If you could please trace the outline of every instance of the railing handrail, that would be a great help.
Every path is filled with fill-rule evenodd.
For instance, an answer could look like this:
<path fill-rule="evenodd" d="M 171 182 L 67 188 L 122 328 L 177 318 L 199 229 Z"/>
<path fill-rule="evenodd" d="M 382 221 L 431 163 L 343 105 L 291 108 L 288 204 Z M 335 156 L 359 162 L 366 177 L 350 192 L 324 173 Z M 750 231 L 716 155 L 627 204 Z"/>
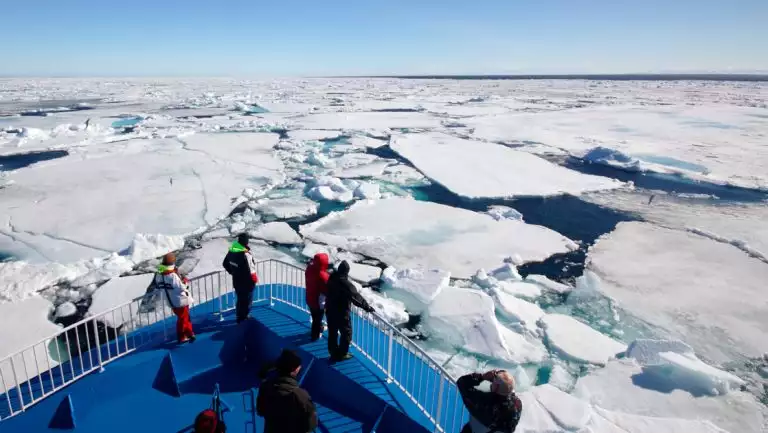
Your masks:
<path fill-rule="evenodd" d="M 391 345 L 396 336 L 399 340 L 398 344 L 409 352 L 423 359 L 427 367 L 431 369 L 441 377 L 440 390 L 441 394 L 443 385 L 442 380 L 455 382 L 453 376 L 445 370 L 443 366 L 432 358 L 426 351 L 414 342 L 398 328 L 390 323 L 377 312 L 367 313 L 355 307 L 355 311 L 356 315 L 384 333 L 388 333 Z M 91 314 L 84 318 L 37 342 L 11 354 L 1 359 L 0 364 L 13 360 L 20 355 L 24 358 L 24 353 L 32 350 L 33 354 L 36 347 L 63 336 L 67 336 L 67 334 L 73 330 L 83 326 L 87 327 L 92 325 L 96 333 L 96 323 L 99 319 L 104 318 L 112 312 L 114 319 L 114 311 L 121 310 L 126 307 L 130 309 L 132 305 L 139 305 L 144 300 L 151 299 L 155 295 L 154 291 L 150 291 L 143 295 L 100 312 Z M 257 262 L 257 266 L 261 266 L 268 265 L 272 263 L 291 268 L 295 271 L 305 271 L 304 267 L 291 263 L 276 259 L 268 259 Z M 198 299 L 199 305 L 209 302 L 219 302 L 219 313 L 223 313 L 222 302 L 230 293 L 223 293 L 220 286 L 218 289 L 219 296 L 216 296 L 215 291 L 211 298 L 206 298 L 204 303 L 202 299 Z M 193 277 L 189 282 L 189 286 L 198 281 L 203 281 L 207 278 L 217 275 L 221 276 L 225 270 L 217 270 Z M 155 325 L 157 322 L 150 323 L 149 320 L 146 325 L 142 325 L 139 321 L 139 328 L 134 325 L 130 332 L 138 332 Z M 440 416 L 440 409 L 437 410 L 437 414 L 429 413 L 426 409 L 422 408 L 430 417 L 435 422 L 436 428 L 441 421 L 436 418 Z M 379 365 L 379 368 L 390 376 L 395 372 L 392 366 L 387 366 Z M 302 309 L 302 306 L 290 300 L 277 299 L 294 308 Z M 361 345 L 355 344 L 364 354 L 370 358 L 376 353 L 370 353 Z M 49 394 L 45 394 L 38 399 L 40 400 L 34 400 L 31 404 L 43 399 L 56 392 L 56 388 Z M 406 394 L 415 404 L 420 405 L 416 398 L 410 395 L 406 389 Z M 284 282 L 269 281 L 264 283 L 269 285 L 280 284 L 288 284 Z M 97 334 L 96 339 L 96 350 L 100 357 L 100 347 Z M 260 276 L 265 279 L 274 277 L 270 268 L 268 275 Z M 404 385 L 395 380 L 396 384 L 405 391 Z M 109 335 L 103 344 L 110 345 Z M 71 380 L 73 382 L 86 374 L 84 373 L 78 377 Z M 272 293 L 270 288 L 269 300 L 272 301 Z M 38 369 L 38 377 L 40 374 L 39 365 L 35 365 Z M 16 387 L 21 387 L 21 383 L 16 383 Z M 27 377 L 27 381 L 32 380 L 32 377 Z M 12 407 L 10 415 L 14 414 Z M 439 427 L 439 431 L 443 431 L 442 427 Z M 165 314 L 162 320 L 166 321 Z M 101 359 L 99 359 L 99 365 L 101 365 Z M 22 401 L 22 412 L 24 407 Z M 124 355 L 130 352 L 123 352 Z M 56 369 L 55 365 L 51 370 Z M 268 271 L 264 269 L 265 274 Z M 9 392 L 8 388 L 5 393 Z M 198 293 L 200 293 L 198 286 Z"/>

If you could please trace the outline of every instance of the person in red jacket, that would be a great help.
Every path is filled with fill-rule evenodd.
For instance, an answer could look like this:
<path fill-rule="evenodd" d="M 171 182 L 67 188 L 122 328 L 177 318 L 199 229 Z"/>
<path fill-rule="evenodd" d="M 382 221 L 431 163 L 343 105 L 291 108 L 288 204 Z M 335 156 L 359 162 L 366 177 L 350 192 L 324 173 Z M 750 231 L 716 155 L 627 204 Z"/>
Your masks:
<path fill-rule="evenodd" d="M 325 303 L 325 298 L 327 295 L 327 284 L 329 277 L 327 270 L 329 259 L 328 255 L 324 253 L 317 253 L 310 262 L 305 272 L 306 288 L 306 301 L 311 313 L 312 320 L 311 337 L 312 341 L 318 340 L 323 330 L 323 326 L 322 322 L 324 313 Z"/>

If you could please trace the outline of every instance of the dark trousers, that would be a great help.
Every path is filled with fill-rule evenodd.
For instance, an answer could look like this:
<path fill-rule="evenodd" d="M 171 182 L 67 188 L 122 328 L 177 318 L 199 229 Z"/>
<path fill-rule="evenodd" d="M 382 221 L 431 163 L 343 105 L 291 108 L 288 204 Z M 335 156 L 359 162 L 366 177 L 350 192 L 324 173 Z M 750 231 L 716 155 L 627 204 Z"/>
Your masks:
<path fill-rule="evenodd" d="M 329 353 L 332 358 L 342 358 L 349 352 L 349 348 L 352 338 L 352 326 L 350 314 L 348 313 L 335 318 L 334 315 L 328 315 L 328 349 Z"/>
<path fill-rule="evenodd" d="M 461 431 L 461 433 L 473 433 L 472 429 L 469 423 L 468 423 L 466 424 L 465 424 Z"/>
<path fill-rule="evenodd" d="M 244 289 L 236 290 L 236 308 L 237 324 L 247 319 L 249 314 L 252 301 L 253 297 L 253 288 L 249 289 Z"/>
<path fill-rule="evenodd" d="M 312 341 L 318 340 L 322 333 L 323 329 L 323 323 L 324 309 L 320 308 L 310 308 L 311 318 L 312 318 L 311 333 L 311 337 Z"/>

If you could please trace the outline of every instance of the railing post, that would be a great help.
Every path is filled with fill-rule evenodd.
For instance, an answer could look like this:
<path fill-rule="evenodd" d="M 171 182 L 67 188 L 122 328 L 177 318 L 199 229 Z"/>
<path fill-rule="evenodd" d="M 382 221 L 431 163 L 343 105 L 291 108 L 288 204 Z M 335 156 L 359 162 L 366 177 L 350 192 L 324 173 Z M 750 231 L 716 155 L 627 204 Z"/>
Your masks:
<path fill-rule="evenodd" d="M 99 365 L 99 373 L 104 372 L 103 362 L 102 357 L 99 339 L 97 324 L 96 320 L 95 319 L 92 321 L 93 325 L 95 342 L 95 348 L 97 352 L 97 357 Z"/>
<path fill-rule="evenodd" d="M 440 383 L 438 395 L 438 402 L 436 410 L 435 419 L 435 432 L 444 431 L 440 427 L 442 406 L 442 402 L 445 380 L 441 373 L 439 376 L 440 380 Z"/>
<path fill-rule="evenodd" d="M 389 341 L 388 345 L 387 362 L 387 367 L 386 371 L 387 375 L 387 383 L 393 383 L 392 368 L 393 349 L 394 337 L 393 332 L 391 328 L 388 328 L 388 335 Z"/>
<path fill-rule="evenodd" d="M 220 322 L 224 321 L 223 314 L 222 283 L 222 274 L 220 270 L 218 274 L 218 305 L 219 311 L 218 309 L 219 320 Z"/>
<path fill-rule="evenodd" d="M 269 304 L 272 308 L 275 304 L 273 298 L 273 288 L 274 284 L 272 272 L 272 260 L 270 259 L 267 263 L 267 264 L 269 271 Z"/>
<path fill-rule="evenodd" d="M 16 392 L 17 392 L 22 412 L 25 412 L 25 405 L 21 389 L 21 384 L 18 378 L 17 372 L 15 366 L 15 359 L 12 355 L 10 359 L 11 363 L 12 371 L 14 376 Z M 22 361 L 24 360 L 22 351 Z M 11 414 L 13 411 L 11 408 Z M 32 398 L 32 396 L 29 397 Z"/>

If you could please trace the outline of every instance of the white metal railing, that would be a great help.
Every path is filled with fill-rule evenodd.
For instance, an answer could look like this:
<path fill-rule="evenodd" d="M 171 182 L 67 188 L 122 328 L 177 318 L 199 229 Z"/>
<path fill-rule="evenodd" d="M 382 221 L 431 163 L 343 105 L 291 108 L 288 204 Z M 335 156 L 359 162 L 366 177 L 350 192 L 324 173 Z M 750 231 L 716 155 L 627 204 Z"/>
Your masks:
<path fill-rule="evenodd" d="M 157 293 L 150 293 L 131 301 L 86 318 L 63 329 L 59 332 L 0 360 L 0 382 L 3 387 L 0 404 L 0 420 L 16 415 L 55 392 L 94 371 L 103 371 L 105 365 L 145 346 L 159 344 L 175 339 L 174 317 L 164 297 Z M 435 426 L 437 432 L 459 432 L 467 416 L 453 377 L 417 345 L 376 313 L 370 314 L 355 308 L 353 318 L 353 345 L 414 403 Z M 254 302 L 267 301 L 272 305 L 279 302 L 309 313 L 306 303 L 304 268 L 272 259 L 256 263 L 259 282 L 254 294 Z M 194 301 L 190 311 L 193 318 L 206 315 L 221 316 L 235 306 L 234 292 L 224 271 L 216 271 L 192 278 L 189 285 Z"/>

